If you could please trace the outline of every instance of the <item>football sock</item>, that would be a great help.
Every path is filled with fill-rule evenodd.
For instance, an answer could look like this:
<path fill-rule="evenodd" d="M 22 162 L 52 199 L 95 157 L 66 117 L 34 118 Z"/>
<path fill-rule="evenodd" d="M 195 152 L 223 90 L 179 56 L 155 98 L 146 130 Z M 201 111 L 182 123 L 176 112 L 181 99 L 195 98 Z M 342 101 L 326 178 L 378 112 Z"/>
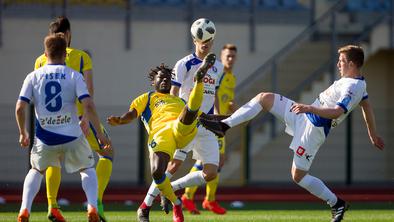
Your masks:
<path fill-rule="evenodd" d="M 319 179 L 308 174 L 306 174 L 298 184 L 302 187 L 307 190 L 312 194 L 321 199 L 327 202 L 331 207 L 334 206 L 337 201 L 337 198 L 335 194 L 331 192 L 327 186 Z"/>
<path fill-rule="evenodd" d="M 98 184 L 98 199 L 101 203 L 102 201 L 103 195 L 106 188 L 109 182 L 112 171 L 112 160 L 106 157 L 100 157 L 96 167 L 97 180 Z"/>
<path fill-rule="evenodd" d="M 31 210 L 32 203 L 34 199 L 40 188 L 41 183 L 43 176 L 41 173 L 34 169 L 30 169 L 28 173 L 25 178 L 23 188 L 22 201 L 21 205 L 20 212 L 24 209 L 27 208 L 27 209 L 30 214 Z"/>
<path fill-rule="evenodd" d="M 94 168 L 89 168 L 80 172 L 82 184 L 82 187 L 84 191 L 87 198 L 87 203 L 93 207 L 97 209 L 97 189 L 98 185 L 97 184 L 97 180 L 96 173 Z"/>
<path fill-rule="evenodd" d="M 231 127 L 233 127 L 242 123 L 248 121 L 252 119 L 258 114 L 262 111 L 263 108 L 259 102 L 259 100 L 255 98 L 254 98 L 245 104 L 237 110 L 229 117 L 221 121 Z"/>
<path fill-rule="evenodd" d="M 203 98 L 203 94 L 204 86 L 202 82 L 195 82 L 195 84 L 190 94 L 189 99 L 187 105 L 190 111 L 197 111 L 200 107 L 202 103 Z"/>
<path fill-rule="evenodd" d="M 156 185 L 157 187 L 167 199 L 171 201 L 173 204 L 178 205 L 179 203 L 179 201 L 175 194 L 170 182 L 169 178 L 164 175 L 163 174 L 163 178 L 159 180 L 155 180 Z"/>
<path fill-rule="evenodd" d="M 61 178 L 61 168 L 52 166 L 47 168 L 46 173 L 46 187 L 47 193 L 48 207 L 51 208 L 58 208 L 57 199 L 58 191 L 60 186 Z"/>
<path fill-rule="evenodd" d="M 193 186 L 191 187 L 187 187 L 186 186 L 184 195 L 189 199 L 194 199 L 194 196 L 198 188 L 198 186 Z M 195 164 L 191 169 L 189 173 L 190 173 L 202 170 L 202 165 L 199 165 Z"/>
<path fill-rule="evenodd" d="M 150 186 L 148 191 L 143 202 L 149 207 L 152 206 L 153 202 L 157 195 L 159 195 L 160 191 L 156 186 L 155 182 L 153 181 Z M 172 174 L 167 171 L 166 173 L 166 177 L 169 179 L 173 178 L 172 177 Z"/>
<path fill-rule="evenodd" d="M 183 177 L 171 183 L 172 186 L 175 192 L 176 191 L 182 189 L 186 187 L 194 186 L 198 186 L 202 185 L 206 183 L 205 179 L 204 179 L 202 171 L 195 171 L 197 172 L 193 172 L 189 173 Z"/>
<path fill-rule="evenodd" d="M 219 174 L 217 174 L 216 178 L 208 182 L 207 181 L 206 190 L 206 195 L 205 199 L 211 202 L 215 200 L 217 188 L 219 183 Z"/>

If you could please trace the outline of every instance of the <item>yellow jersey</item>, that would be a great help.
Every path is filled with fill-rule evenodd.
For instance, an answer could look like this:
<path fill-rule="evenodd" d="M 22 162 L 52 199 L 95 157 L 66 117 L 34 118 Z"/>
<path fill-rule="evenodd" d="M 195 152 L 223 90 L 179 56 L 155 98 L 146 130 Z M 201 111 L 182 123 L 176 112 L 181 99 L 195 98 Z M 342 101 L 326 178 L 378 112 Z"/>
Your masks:
<path fill-rule="evenodd" d="M 231 71 L 223 74 L 219 82 L 219 87 L 217 90 L 218 100 L 220 112 L 219 114 L 224 115 L 229 114 L 229 103 L 234 100 L 236 82 L 236 78 Z"/>
<path fill-rule="evenodd" d="M 165 94 L 157 92 L 149 92 L 141 95 L 132 101 L 129 111 L 135 109 L 142 120 L 149 135 L 152 135 L 156 133 L 161 129 L 165 127 L 172 121 L 176 120 L 180 114 L 185 105 L 185 101 L 178 97 L 169 94 Z"/>
<path fill-rule="evenodd" d="M 66 52 L 67 52 L 66 59 L 66 66 L 67 66 L 79 72 L 83 75 L 83 71 L 87 71 L 92 69 L 92 62 L 90 56 L 85 52 L 81 50 L 67 47 Z M 37 69 L 47 64 L 47 57 L 43 54 L 37 58 L 35 62 L 35 66 L 34 69 Z M 83 110 L 82 104 L 77 100 L 77 113 L 79 116 L 83 115 L 84 111 Z"/>

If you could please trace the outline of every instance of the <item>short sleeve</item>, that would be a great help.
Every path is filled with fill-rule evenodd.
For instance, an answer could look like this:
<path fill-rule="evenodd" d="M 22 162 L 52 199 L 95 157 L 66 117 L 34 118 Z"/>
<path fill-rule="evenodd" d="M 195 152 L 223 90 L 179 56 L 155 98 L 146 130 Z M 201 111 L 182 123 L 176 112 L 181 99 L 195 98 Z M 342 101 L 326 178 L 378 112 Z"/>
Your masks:
<path fill-rule="evenodd" d="M 78 73 L 74 72 L 73 76 L 75 77 L 76 83 L 76 94 L 80 102 L 81 101 L 86 97 L 90 97 L 87 87 L 87 86 L 83 77 L 83 76 Z"/>
<path fill-rule="evenodd" d="M 22 86 L 18 99 L 24 101 L 28 103 L 30 103 L 31 99 L 32 99 L 33 93 L 32 74 L 29 74 L 25 79 Z"/>
<path fill-rule="evenodd" d="M 357 101 L 358 100 L 356 99 L 361 97 L 357 97 L 357 94 L 361 95 L 357 92 L 354 84 L 351 85 L 346 86 L 341 90 L 341 94 L 336 104 L 342 108 L 344 109 L 344 113 L 347 113 L 349 109 L 351 109 L 352 105 L 353 107 Z"/>
<path fill-rule="evenodd" d="M 173 73 L 172 76 L 172 85 L 174 85 L 180 87 L 181 87 L 183 81 L 186 73 L 187 71 L 184 63 L 183 63 L 182 60 L 178 61 L 174 67 Z"/>
<path fill-rule="evenodd" d="M 141 95 L 135 99 L 134 99 L 130 105 L 129 111 L 133 110 L 134 108 L 137 112 L 139 117 L 140 116 L 141 116 L 145 109 L 147 105 L 149 97 L 149 93 L 146 93 Z"/>
<path fill-rule="evenodd" d="M 86 52 L 82 51 L 81 53 L 82 59 L 83 67 L 81 71 L 84 72 L 88 70 L 92 70 L 93 69 L 92 62 L 91 58 L 90 57 Z"/>

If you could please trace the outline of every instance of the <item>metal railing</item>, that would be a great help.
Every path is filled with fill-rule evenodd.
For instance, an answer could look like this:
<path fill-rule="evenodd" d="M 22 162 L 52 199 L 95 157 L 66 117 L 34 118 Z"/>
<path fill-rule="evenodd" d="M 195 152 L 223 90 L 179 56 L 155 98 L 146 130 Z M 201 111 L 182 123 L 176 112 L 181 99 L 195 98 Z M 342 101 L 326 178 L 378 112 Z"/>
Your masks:
<path fill-rule="evenodd" d="M 302 43 L 310 40 L 312 41 L 316 39 L 319 25 L 330 18 L 331 37 L 331 55 L 329 59 L 324 62 L 299 84 L 294 87 L 289 93 L 283 94 L 288 97 L 295 97 L 301 94 L 314 81 L 320 78 L 325 73 L 329 72 L 332 83 L 335 79 L 337 55 L 337 45 L 341 40 L 338 36 L 337 27 L 336 14 L 345 8 L 347 0 L 339 0 L 325 13 L 294 38 L 275 54 L 238 85 L 236 89 L 239 94 L 246 94 L 251 85 L 257 80 L 266 77 L 271 70 L 271 88 L 274 93 L 277 89 L 277 68 L 281 61 L 289 55 L 296 47 Z M 391 5 L 390 10 L 383 13 L 364 27 L 362 31 L 346 43 L 358 44 L 368 38 L 375 27 L 385 22 L 389 22 L 389 47 L 393 48 L 394 36 L 393 30 L 394 20 L 394 1 L 391 1 Z M 260 126 L 266 124 L 270 124 L 270 135 L 273 140 L 276 136 L 276 123 L 275 118 L 271 115 L 264 115 L 259 118 L 254 119 L 246 128 L 248 133 L 247 137 L 251 140 L 253 131 Z M 351 143 L 348 141 L 352 138 L 350 136 L 348 139 L 347 155 L 346 184 L 351 184 L 352 173 L 349 167 L 351 164 Z M 246 149 L 246 154 L 245 169 L 250 169 L 251 160 L 250 159 L 250 142 L 248 142 Z M 245 172 L 245 175 L 250 175 L 250 172 Z M 352 131 L 349 128 L 347 134 Z"/>

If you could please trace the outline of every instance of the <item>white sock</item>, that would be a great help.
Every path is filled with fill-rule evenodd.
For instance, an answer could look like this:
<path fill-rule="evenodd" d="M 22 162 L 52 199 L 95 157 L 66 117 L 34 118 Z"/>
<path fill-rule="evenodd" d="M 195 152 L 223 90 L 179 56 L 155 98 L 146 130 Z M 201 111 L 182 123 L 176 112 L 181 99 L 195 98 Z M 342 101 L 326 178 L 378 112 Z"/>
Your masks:
<path fill-rule="evenodd" d="M 40 172 L 34 169 L 30 169 L 28 173 L 25 178 L 23 188 L 22 202 L 21 204 L 20 213 L 23 209 L 27 208 L 27 209 L 30 214 L 32 203 L 33 201 L 40 188 L 41 183 L 43 176 Z"/>
<path fill-rule="evenodd" d="M 308 174 L 303 177 L 303 178 L 298 184 L 302 187 L 307 190 L 312 194 L 321 199 L 327 202 L 331 207 L 334 206 L 337 201 L 337 198 L 335 194 L 331 192 L 327 186 L 319 179 Z"/>
<path fill-rule="evenodd" d="M 87 201 L 88 205 L 97 209 L 98 189 L 98 184 L 97 179 L 96 172 L 94 168 L 89 168 L 80 172 L 82 184 L 82 187 L 84 191 L 87 198 Z"/>
<path fill-rule="evenodd" d="M 229 117 L 221 121 L 227 124 L 228 126 L 233 127 L 242 123 L 248 121 L 252 119 L 258 114 L 262 111 L 263 107 L 260 104 L 258 99 L 254 98 L 245 104 L 237 110 Z"/>
<path fill-rule="evenodd" d="M 199 186 L 205 184 L 206 182 L 203 176 L 203 172 L 201 171 L 197 171 L 189 173 L 188 174 L 181 178 L 171 183 L 172 186 L 174 191 L 176 191 L 182 189 L 186 187 Z"/>
<path fill-rule="evenodd" d="M 147 206 L 152 206 L 154 200 L 160 192 L 160 191 L 156 186 L 156 185 L 153 180 L 150 186 L 145 198 L 144 201 Z M 169 179 L 171 179 L 173 175 L 169 172 L 167 170 L 166 175 L 166 177 Z"/>

